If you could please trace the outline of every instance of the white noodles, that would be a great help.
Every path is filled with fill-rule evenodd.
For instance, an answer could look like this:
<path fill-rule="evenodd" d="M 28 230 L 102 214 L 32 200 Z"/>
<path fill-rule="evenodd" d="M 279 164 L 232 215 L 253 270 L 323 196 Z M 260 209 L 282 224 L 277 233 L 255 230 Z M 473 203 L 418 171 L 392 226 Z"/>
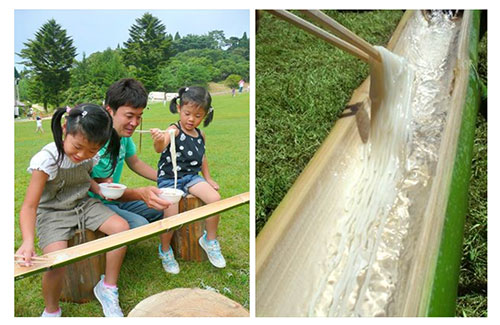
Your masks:
<path fill-rule="evenodd" d="M 173 169 L 174 177 L 174 189 L 178 188 L 177 187 L 177 170 L 176 157 L 177 159 L 175 144 L 175 130 L 173 129 L 168 130 L 168 131 L 170 138 L 170 151 Z"/>

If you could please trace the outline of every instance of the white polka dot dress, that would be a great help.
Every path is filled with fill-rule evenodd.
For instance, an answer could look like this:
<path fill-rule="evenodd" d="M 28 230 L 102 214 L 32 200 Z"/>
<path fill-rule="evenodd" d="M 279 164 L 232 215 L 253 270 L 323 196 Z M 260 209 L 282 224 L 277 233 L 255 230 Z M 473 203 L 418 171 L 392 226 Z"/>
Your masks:
<path fill-rule="evenodd" d="M 188 174 L 198 174 L 201 170 L 202 161 L 205 151 L 205 146 L 201 131 L 197 128 L 195 129 L 198 135 L 199 136 L 193 137 L 183 132 L 178 123 L 176 125 L 180 132 L 175 138 L 177 161 L 177 169 L 178 177 L 180 178 Z M 167 179 L 174 177 L 172 161 L 170 155 L 170 144 L 162 153 L 158 165 L 158 178 Z"/>

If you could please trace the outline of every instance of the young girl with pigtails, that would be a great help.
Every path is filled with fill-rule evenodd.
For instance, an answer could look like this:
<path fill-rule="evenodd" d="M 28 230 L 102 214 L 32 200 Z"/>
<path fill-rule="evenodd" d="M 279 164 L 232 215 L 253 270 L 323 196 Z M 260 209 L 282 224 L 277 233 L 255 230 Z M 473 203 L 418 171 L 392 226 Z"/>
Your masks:
<path fill-rule="evenodd" d="M 179 121 L 168 128 L 166 132 L 159 129 L 150 129 L 153 140 L 155 151 L 162 154 L 158 163 L 158 177 L 157 182 L 159 188 L 174 187 L 174 177 L 173 166 L 170 154 L 170 139 L 169 130 L 175 130 L 175 150 L 177 154 L 176 162 L 177 166 L 177 189 L 184 191 L 185 195 L 189 193 L 199 198 L 206 204 L 212 203 L 220 200 L 221 198 L 218 192 L 219 186 L 210 176 L 205 150 L 206 138 L 204 132 L 197 128 L 203 121 L 205 127 L 209 125 L 213 118 L 214 112 L 211 102 L 211 97 L 208 91 L 202 87 L 186 87 L 179 90 L 178 95 L 170 102 L 170 112 L 179 113 L 180 117 Z M 226 264 L 217 239 L 217 230 L 220 217 L 217 215 L 206 219 L 206 229 L 203 236 L 199 238 L 199 244 L 205 251 L 211 263 L 218 268 L 224 268 Z M 179 266 L 173 254 L 170 242 L 173 235 L 173 230 L 160 235 L 161 241 L 159 248 L 159 256 L 166 272 L 174 274 L 179 273 Z M 178 213 L 178 204 L 175 204 L 164 210 L 164 218 L 172 216 Z M 203 177 L 197 173 L 202 172 Z"/>
<path fill-rule="evenodd" d="M 105 155 L 110 155 L 111 169 L 114 169 L 119 152 L 120 140 L 113 127 L 112 119 L 108 112 L 100 106 L 92 104 L 81 104 L 68 111 L 64 108 L 60 108 L 53 114 L 51 127 L 54 141 L 46 146 L 32 157 L 28 170 L 32 175 L 20 213 L 20 225 L 23 241 L 16 254 L 24 256 L 21 265 L 30 266 L 35 255 L 35 228 L 39 239 L 38 243 L 44 254 L 67 248 L 68 240 L 72 238 L 77 227 L 83 231 L 87 228 L 93 231 L 98 230 L 106 234 L 113 234 L 130 229 L 127 222 L 105 206 L 97 199 L 88 196 L 89 190 L 101 195 L 100 187 L 90 176 L 91 170 L 99 161 L 98 151 L 109 141 L 108 149 Z M 123 316 L 119 304 L 117 282 L 122 262 L 126 252 L 125 246 L 106 253 L 106 266 L 105 273 L 94 289 L 94 293 L 102 305 L 105 316 Z M 42 279 L 42 293 L 45 303 L 45 308 L 41 317 L 57 317 L 62 315 L 59 305 L 59 298 L 61 293 L 65 268 L 61 267 L 45 272 Z M 66 118 L 61 126 L 64 114 Z"/>

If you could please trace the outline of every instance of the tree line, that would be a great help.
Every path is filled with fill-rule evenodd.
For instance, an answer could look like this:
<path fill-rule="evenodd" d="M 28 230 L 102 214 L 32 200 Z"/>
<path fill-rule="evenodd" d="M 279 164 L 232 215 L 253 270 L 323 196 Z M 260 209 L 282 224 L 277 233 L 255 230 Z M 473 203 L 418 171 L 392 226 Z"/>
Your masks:
<path fill-rule="evenodd" d="M 84 102 L 101 103 L 110 84 L 121 78 L 132 77 L 141 81 L 148 92 L 154 91 L 175 92 L 182 86 L 195 85 L 207 87 L 208 82 L 225 82 L 231 87 L 235 87 L 234 80 L 244 79 L 249 81 L 249 40 L 245 32 L 241 38 L 235 37 L 226 38 L 222 30 L 211 31 L 204 35 L 195 35 L 191 34 L 181 37 L 178 32 L 173 36 L 167 33 L 165 25 L 156 17 L 149 13 L 145 13 L 130 27 L 128 40 L 114 49 L 108 48 L 104 51 L 91 54 L 87 57 L 84 52 L 81 61 L 76 60 L 76 49 L 73 45 L 73 40 L 54 19 L 49 20 L 35 33 L 34 38 L 24 43 L 24 47 L 18 55 L 24 60 L 20 62 L 27 68 L 20 72 L 15 69 L 15 76 L 19 91 L 19 98 L 22 102 L 41 103 L 46 111 L 48 107 L 56 107 Z"/>

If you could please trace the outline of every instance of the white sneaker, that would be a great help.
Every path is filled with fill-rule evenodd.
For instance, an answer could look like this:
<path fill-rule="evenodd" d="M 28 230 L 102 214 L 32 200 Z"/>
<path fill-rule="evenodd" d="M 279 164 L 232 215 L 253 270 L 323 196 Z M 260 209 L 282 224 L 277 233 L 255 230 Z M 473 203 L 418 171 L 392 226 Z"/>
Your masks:
<path fill-rule="evenodd" d="M 41 316 L 42 317 L 61 317 L 62 313 L 61 307 L 60 309 L 59 307 L 58 311 L 57 311 L 53 313 L 48 313 L 45 308 L 43 312 Z"/>
<path fill-rule="evenodd" d="M 118 288 L 108 288 L 103 285 L 104 275 L 101 275 L 101 279 L 94 288 L 94 293 L 96 297 L 101 304 L 103 309 L 103 312 L 106 317 L 122 317 L 124 316 L 121 309 L 119 305 L 119 301 Z"/>
<path fill-rule="evenodd" d="M 168 273 L 174 274 L 178 274 L 180 272 L 180 268 L 178 263 L 175 259 L 172 248 L 173 247 L 169 246 L 169 250 L 167 252 L 163 252 L 161 243 L 159 246 L 159 257 L 162 261 L 162 263 L 164 270 Z"/>
<path fill-rule="evenodd" d="M 199 239 L 199 244 L 205 251 L 211 264 L 218 268 L 223 268 L 226 266 L 226 262 L 221 252 L 219 243 L 216 239 L 208 241 L 206 239 L 207 234 L 205 230 L 204 233 Z"/>

